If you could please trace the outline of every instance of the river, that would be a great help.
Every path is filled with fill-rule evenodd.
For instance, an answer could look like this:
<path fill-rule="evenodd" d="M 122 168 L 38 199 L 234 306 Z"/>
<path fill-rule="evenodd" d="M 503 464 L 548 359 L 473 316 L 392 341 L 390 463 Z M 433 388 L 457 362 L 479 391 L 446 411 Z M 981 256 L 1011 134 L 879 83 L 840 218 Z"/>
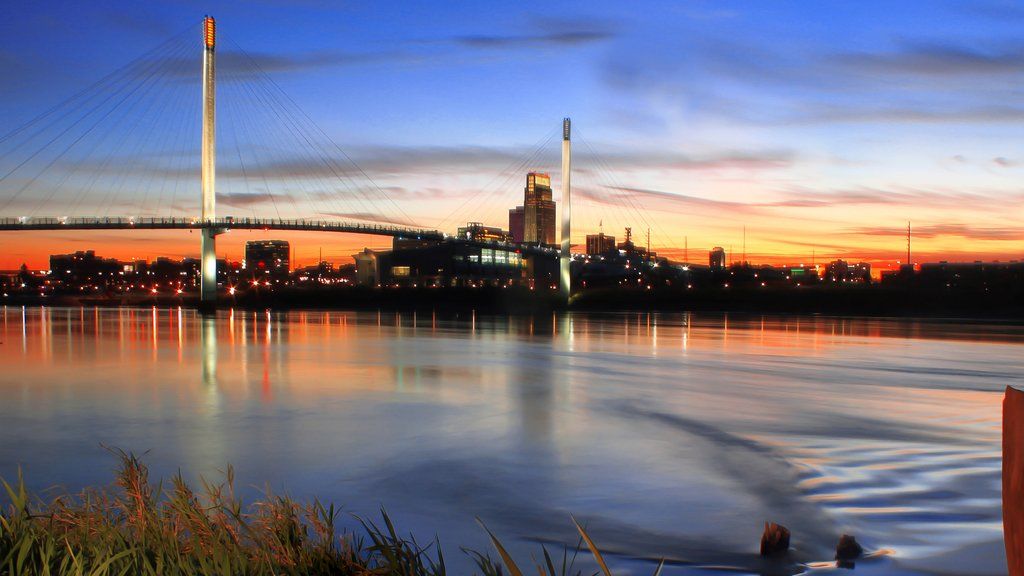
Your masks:
<path fill-rule="evenodd" d="M 622 569 L 648 575 L 661 556 L 675 561 L 665 574 L 757 573 L 755 557 L 764 520 L 777 521 L 792 529 L 794 547 L 813 573 L 827 573 L 838 534 L 851 533 L 875 556 L 856 564 L 861 574 L 1004 574 L 1000 501 L 1001 398 L 1006 385 L 1024 386 L 1024 326 L 960 321 L 653 313 L 504 316 L 435 312 L 282 312 L 224 311 L 206 320 L 189 309 L 4 308 L 0 332 L 0 477 L 13 479 L 21 468 L 32 488 L 109 483 L 116 462 L 104 446 L 144 453 L 153 476 L 215 477 L 230 463 L 241 486 L 269 486 L 303 499 L 315 496 L 341 504 L 346 512 L 372 517 L 381 506 L 422 541 L 439 536 L 449 564 L 462 573 L 469 565 L 459 546 L 488 549 L 478 516 L 530 565 L 542 542 L 576 544 L 570 514 L 574 514 Z"/>

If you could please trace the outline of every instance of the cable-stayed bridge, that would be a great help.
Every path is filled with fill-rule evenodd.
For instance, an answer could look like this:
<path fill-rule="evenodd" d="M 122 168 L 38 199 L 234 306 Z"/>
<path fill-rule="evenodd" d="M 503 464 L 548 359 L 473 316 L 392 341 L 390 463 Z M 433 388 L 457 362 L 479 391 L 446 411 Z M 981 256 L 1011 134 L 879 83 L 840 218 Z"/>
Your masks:
<path fill-rule="evenodd" d="M 552 162 L 548 145 L 558 135 L 556 131 L 504 172 L 509 176 L 494 189 L 479 191 L 445 216 L 436 228 L 421 226 L 320 128 L 259 65 L 254 57 L 235 45 L 224 54 L 226 66 L 218 72 L 217 49 L 219 40 L 213 18 L 206 17 L 199 39 L 193 26 L 0 138 L 0 231 L 19 232 L 66 230 L 196 230 L 201 236 L 201 301 L 211 305 L 217 297 L 216 237 L 229 230 L 266 230 L 350 233 L 468 244 L 544 257 L 560 257 L 559 287 L 567 299 L 570 291 L 571 230 L 571 128 L 567 118 L 561 125 L 561 231 L 559 244 L 483 241 L 446 234 L 441 228 L 457 216 L 479 222 L 496 210 L 500 219 L 511 204 L 500 191 L 538 163 Z M 647 221 L 627 196 L 622 206 Z M 247 215 L 225 216 L 217 212 L 225 206 Z M 596 163 L 594 170 L 608 170 Z"/>

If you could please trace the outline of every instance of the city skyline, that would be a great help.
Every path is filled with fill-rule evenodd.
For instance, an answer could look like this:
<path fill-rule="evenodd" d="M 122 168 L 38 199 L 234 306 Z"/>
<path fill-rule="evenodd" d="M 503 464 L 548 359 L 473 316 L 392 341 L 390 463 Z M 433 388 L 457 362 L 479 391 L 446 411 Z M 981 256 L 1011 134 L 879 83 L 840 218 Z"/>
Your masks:
<path fill-rule="evenodd" d="M 644 230 L 647 223 L 621 215 L 625 195 L 641 205 L 652 229 L 652 246 L 659 254 L 681 261 L 685 238 L 692 256 L 722 245 L 734 261 L 746 226 L 747 260 L 776 264 L 840 258 L 869 261 L 881 272 L 904 258 L 905 221 L 915 222 L 915 261 L 1011 260 L 1020 258 L 1024 197 L 1016 183 L 1024 173 L 1011 136 L 1024 115 L 1013 103 L 1012 81 L 1024 73 L 1011 33 L 1024 14 L 1003 3 L 904 4 L 894 13 L 889 5 L 870 1 L 855 8 L 823 5 L 812 15 L 791 2 L 766 7 L 744 2 L 659 5 L 638 13 L 603 3 L 549 13 L 541 6 L 457 8 L 464 17 L 454 22 L 450 6 L 387 14 L 388 8 L 353 6 L 340 10 L 313 2 L 294 9 L 268 2 L 246 11 L 226 5 L 145 7 L 111 4 L 96 12 L 66 7 L 67 11 L 105 24 L 72 26 L 39 7 L 17 6 L 2 30 L 11 41 L 0 59 L 11 82 L 1 94 L 0 119 L 14 127 L 162 40 L 206 10 L 218 17 L 224 32 L 251 53 L 317 123 L 350 154 L 417 224 L 450 232 L 470 221 L 501 227 L 523 193 L 518 178 L 478 215 L 445 222 L 508 164 L 531 150 L 530 142 L 556 128 L 562 115 L 571 115 L 585 138 L 614 172 L 615 182 L 604 181 L 587 171 L 582 150 L 579 176 L 574 175 L 574 243 L 581 252 L 586 233 Z M 40 267 L 49 255 L 87 247 L 116 258 L 198 255 L 195 237 L 184 231 L 144 233 L 41 233 L 7 238 L 0 268 Z M 365 247 L 383 248 L 386 238 L 274 234 L 296 246 L 296 266 L 313 262 L 320 251 L 339 263 Z M 259 233 L 235 231 L 221 238 L 220 256 L 241 255 L 244 241 L 264 238 Z M 552 188 L 558 192 L 557 151 L 552 147 L 527 169 L 553 173 Z M 222 214 L 256 209 L 228 196 L 221 198 Z M 693 34 L 658 35 L 668 27 Z M 371 21 L 375 36 L 359 32 Z"/>

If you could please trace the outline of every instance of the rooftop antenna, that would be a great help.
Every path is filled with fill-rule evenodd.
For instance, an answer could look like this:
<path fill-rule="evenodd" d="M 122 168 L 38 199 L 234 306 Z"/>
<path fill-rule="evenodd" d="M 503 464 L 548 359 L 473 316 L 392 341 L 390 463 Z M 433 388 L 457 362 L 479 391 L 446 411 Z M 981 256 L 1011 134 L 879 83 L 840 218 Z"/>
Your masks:
<path fill-rule="evenodd" d="M 743 260 L 742 264 L 745 266 L 747 261 L 746 244 L 746 227 L 744 224 L 743 229 L 743 254 L 742 258 Z"/>
<path fill-rule="evenodd" d="M 688 254 L 688 236 L 684 236 L 684 262 L 688 264 L 689 263 Z"/>

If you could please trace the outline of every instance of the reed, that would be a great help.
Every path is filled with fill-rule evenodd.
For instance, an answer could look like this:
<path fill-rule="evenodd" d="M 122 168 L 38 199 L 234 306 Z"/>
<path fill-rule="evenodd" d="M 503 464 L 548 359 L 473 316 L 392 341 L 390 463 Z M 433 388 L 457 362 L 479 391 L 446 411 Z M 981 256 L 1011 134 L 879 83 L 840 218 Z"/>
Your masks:
<path fill-rule="evenodd" d="M 445 576 L 448 571 L 437 539 L 424 544 L 401 534 L 383 508 L 377 521 L 357 517 L 359 530 L 338 530 L 339 509 L 316 500 L 303 504 L 267 489 L 261 498 L 247 503 L 235 492 L 234 470 L 228 466 L 220 482 L 201 481 L 201 489 L 195 490 L 178 473 L 167 484 L 150 482 L 148 467 L 134 454 L 115 450 L 119 465 L 113 485 L 86 489 L 74 494 L 62 493 L 44 498 L 29 492 L 21 473 L 13 484 L 2 480 L 4 506 L 0 510 L 0 576 L 42 575 L 65 576 L 207 576 L 220 575 Z M 611 576 L 603 557 L 579 523 L 580 541 L 573 552 L 566 548 L 556 560 L 544 546 L 541 560 L 534 559 L 534 567 L 541 576 L 582 576 L 575 563 L 584 541 L 604 576 Z M 464 547 L 483 576 L 519 575 L 524 574 L 496 536 L 484 526 L 500 559 Z"/>

